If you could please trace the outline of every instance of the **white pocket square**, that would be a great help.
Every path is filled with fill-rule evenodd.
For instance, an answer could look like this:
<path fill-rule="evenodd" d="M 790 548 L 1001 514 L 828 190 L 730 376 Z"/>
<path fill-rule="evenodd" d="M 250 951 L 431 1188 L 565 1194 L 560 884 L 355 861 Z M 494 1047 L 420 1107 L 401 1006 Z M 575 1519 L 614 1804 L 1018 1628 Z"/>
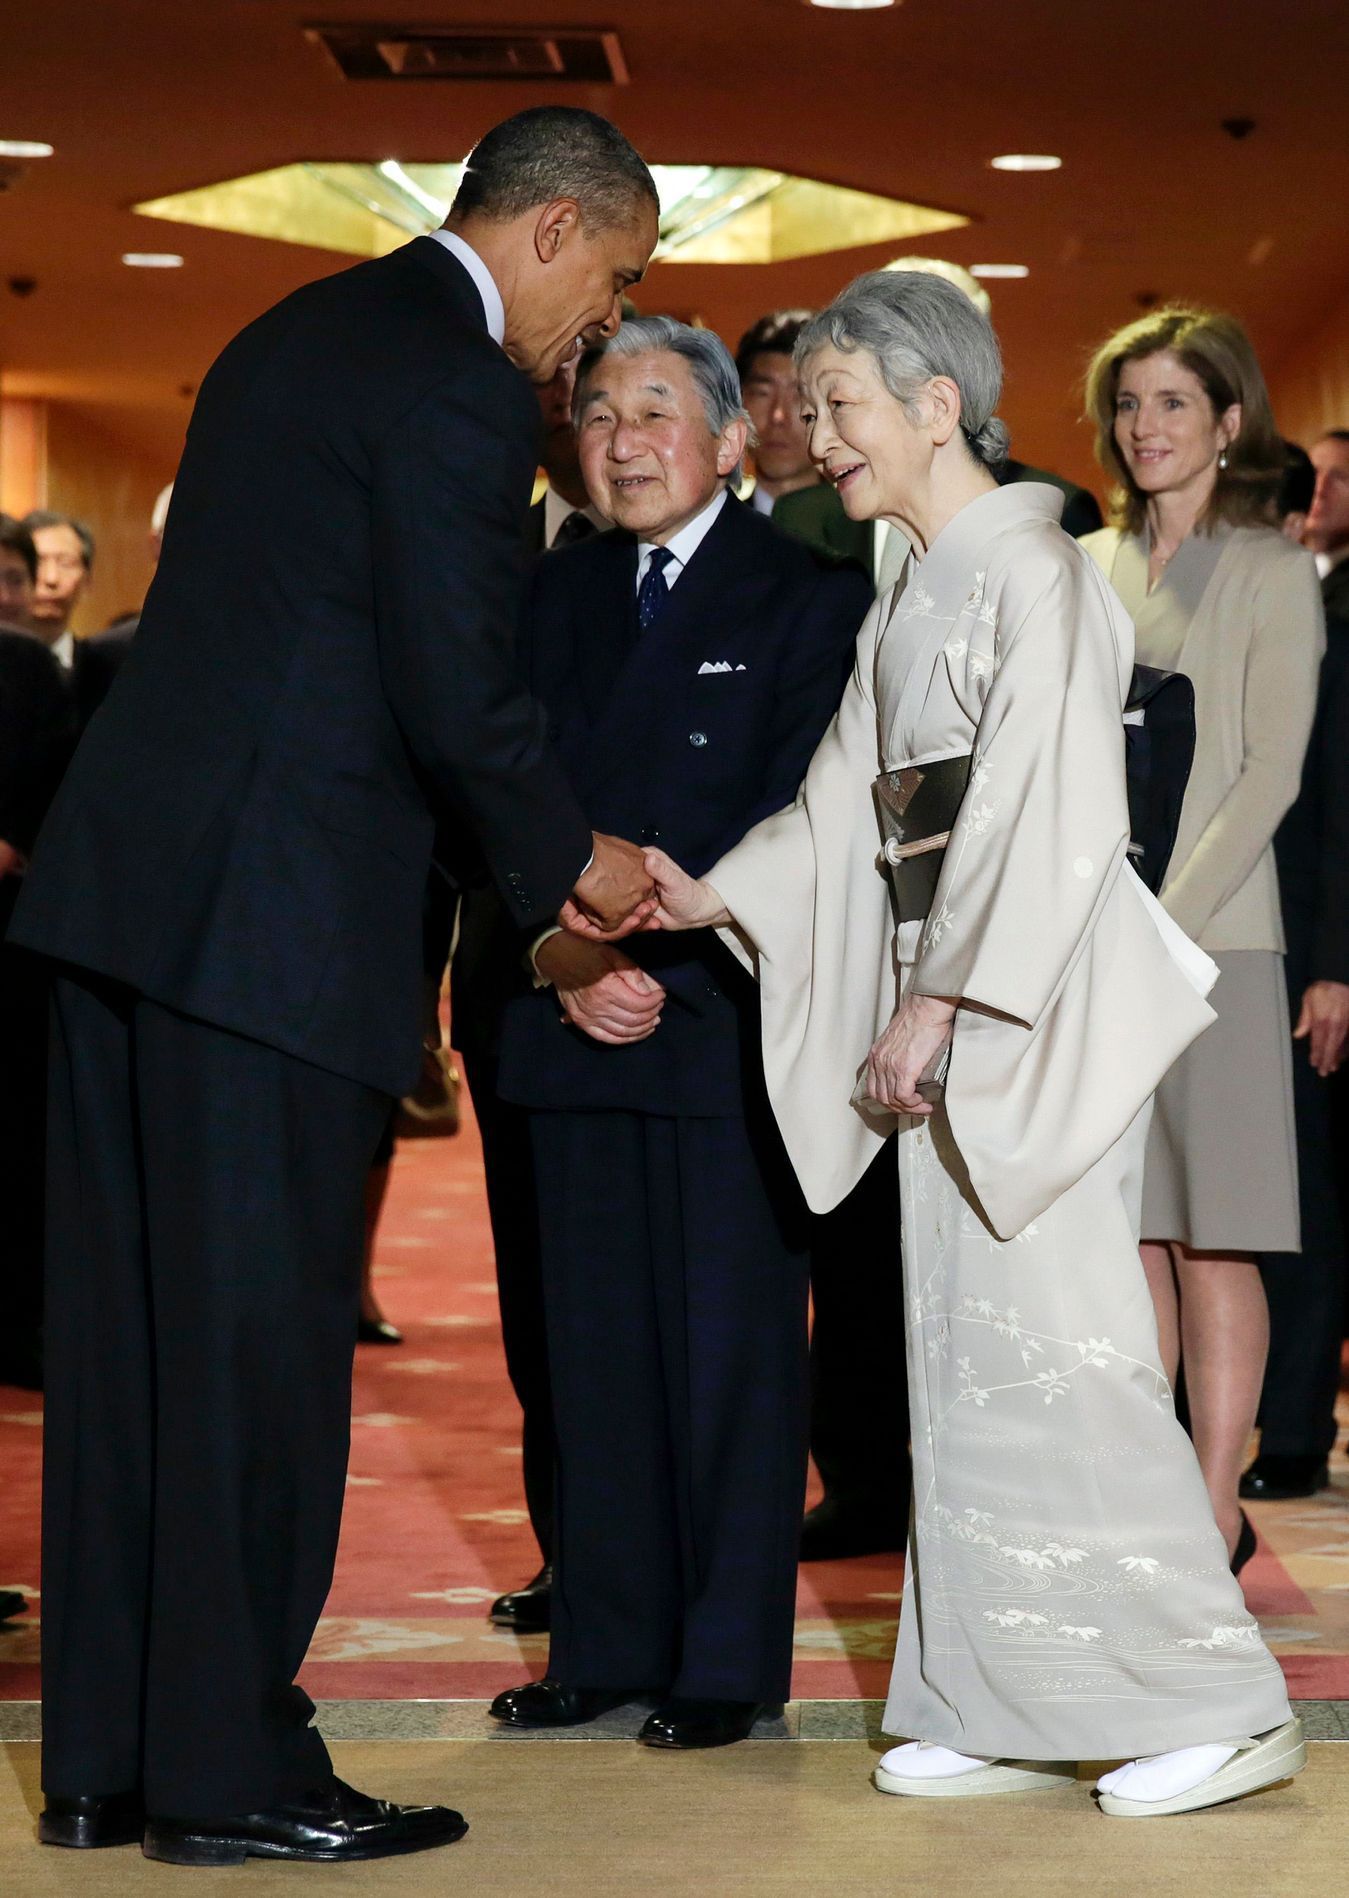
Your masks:
<path fill-rule="evenodd" d="M 744 664 L 737 664 L 733 666 L 729 661 L 714 662 L 704 661 L 698 669 L 698 676 L 736 672 L 742 672 L 748 670 Z"/>

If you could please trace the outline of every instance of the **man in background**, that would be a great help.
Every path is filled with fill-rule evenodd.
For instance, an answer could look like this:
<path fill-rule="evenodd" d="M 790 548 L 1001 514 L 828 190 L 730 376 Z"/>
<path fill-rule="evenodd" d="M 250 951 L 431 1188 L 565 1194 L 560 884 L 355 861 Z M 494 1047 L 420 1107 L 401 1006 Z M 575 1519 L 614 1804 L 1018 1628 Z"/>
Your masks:
<path fill-rule="evenodd" d="M 1323 599 L 1327 615 L 1349 620 L 1349 428 L 1328 431 L 1309 451 L 1315 474 L 1315 486 L 1303 535 L 1303 544 L 1314 553 L 1322 582 Z"/>
<path fill-rule="evenodd" d="M 71 622 L 91 580 L 96 551 L 95 537 L 87 524 L 71 515 L 36 509 L 24 519 L 38 551 L 38 573 L 32 608 L 32 625 L 63 667 L 72 692 L 78 731 L 81 735 L 104 700 L 125 655 L 127 639 L 119 632 L 81 638 L 76 635 Z"/>
<path fill-rule="evenodd" d="M 799 384 L 793 356 L 797 338 L 810 312 L 803 310 L 783 310 L 764 315 L 741 336 L 735 358 L 743 402 L 754 432 L 753 463 L 756 476 L 752 486 L 742 487 L 741 496 L 757 511 L 770 516 L 782 496 L 819 485 L 820 477 L 809 457 L 806 431 L 801 421 Z"/>

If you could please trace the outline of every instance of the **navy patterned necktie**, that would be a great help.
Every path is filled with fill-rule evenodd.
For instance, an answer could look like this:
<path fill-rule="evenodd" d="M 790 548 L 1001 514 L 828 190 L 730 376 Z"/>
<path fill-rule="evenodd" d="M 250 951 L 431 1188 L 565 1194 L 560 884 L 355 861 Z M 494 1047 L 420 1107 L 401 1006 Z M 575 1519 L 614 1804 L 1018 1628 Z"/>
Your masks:
<path fill-rule="evenodd" d="M 668 600 L 670 589 L 663 570 L 674 557 L 666 547 L 654 547 L 649 555 L 647 569 L 638 588 L 637 611 L 640 631 L 647 632 Z"/>

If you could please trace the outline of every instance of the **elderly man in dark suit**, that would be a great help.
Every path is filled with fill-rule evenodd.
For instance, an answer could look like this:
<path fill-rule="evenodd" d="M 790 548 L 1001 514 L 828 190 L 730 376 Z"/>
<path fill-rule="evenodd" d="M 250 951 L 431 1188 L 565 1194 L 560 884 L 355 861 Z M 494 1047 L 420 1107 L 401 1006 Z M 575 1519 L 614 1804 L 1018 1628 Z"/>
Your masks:
<path fill-rule="evenodd" d="M 451 842 L 479 848 L 520 928 L 544 924 L 572 894 L 611 930 L 644 914 L 639 849 L 590 831 L 513 656 L 539 411 L 532 391 L 570 354 L 617 327 L 620 293 L 642 274 L 658 230 L 651 174 L 616 128 L 587 111 L 543 106 L 498 125 L 472 152 L 445 230 L 297 292 L 234 339 L 202 382 L 157 572 L 118 686 L 88 729 L 42 834 L 15 921 L 16 938 L 56 959 L 48 1276 L 43 1838 L 91 1846 L 142 1837 L 148 1855 L 181 1863 L 234 1863 L 251 1856 L 354 1861 L 451 1842 L 465 1826 L 448 1808 L 396 1808 L 341 1784 L 294 1681 L 331 1580 L 343 1498 L 366 1174 L 390 1105 L 416 1075 L 423 1026 L 422 912 L 437 816 Z"/>
<path fill-rule="evenodd" d="M 492 1711 L 518 1727 L 582 1723 L 644 1689 L 661 1697 L 640 1736 L 650 1744 L 689 1748 L 734 1742 L 789 1691 L 797 1538 L 805 1475 L 807 1242 L 804 1217 L 762 1094 L 754 987 L 707 932 L 687 939 L 635 936 L 621 950 L 553 933 L 533 950 L 540 988 L 508 1003 L 501 1044 L 499 1089 L 528 1110 L 536 1162 L 544 1293 L 558 1449 L 552 1637 L 548 1678 L 500 1695 Z M 827 568 L 729 493 L 748 435 L 733 363 L 718 338 L 663 318 L 636 318 L 580 370 L 576 423 L 589 491 L 617 528 L 541 562 L 524 631 L 529 673 L 590 817 L 708 865 L 757 820 L 790 801 L 838 700 L 871 588 L 854 572 Z"/>

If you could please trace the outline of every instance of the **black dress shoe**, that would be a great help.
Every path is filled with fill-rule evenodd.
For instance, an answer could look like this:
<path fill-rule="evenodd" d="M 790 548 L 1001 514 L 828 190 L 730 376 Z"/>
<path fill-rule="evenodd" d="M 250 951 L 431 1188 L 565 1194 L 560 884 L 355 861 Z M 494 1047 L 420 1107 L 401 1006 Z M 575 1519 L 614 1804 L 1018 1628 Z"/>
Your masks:
<path fill-rule="evenodd" d="M 707 1698 L 674 1698 L 660 1705 L 649 1717 L 638 1734 L 638 1739 L 648 1746 L 685 1750 L 711 1748 L 735 1743 L 748 1737 L 759 1717 L 779 1718 L 783 1710 L 781 1704 L 733 1701 Z"/>
<path fill-rule="evenodd" d="M 800 1543 L 800 1559 L 806 1562 L 849 1558 L 877 1553 L 903 1552 L 907 1538 L 907 1511 L 881 1513 L 857 1504 L 847 1504 L 829 1496 L 804 1514 Z"/>
<path fill-rule="evenodd" d="M 1241 1524 L 1237 1543 L 1230 1561 L 1231 1572 L 1234 1576 L 1238 1576 L 1257 1550 L 1257 1538 L 1253 1526 L 1243 1509 L 1240 1513 Z"/>
<path fill-rule="evenodd" d="M 489 1710 L 491 1716 L 507 1725 L 522 1728 L 561 1728 L 584 1724 L 639 1696 L 643 1689 L 604 1690 L 572 1687 L 547 1677 L 503 1692 L 493 1700 Z"/>
<path fill-rule="evenodd" d="M 361 1794 L 337 1779 L 328 1787 L 304 1799 L 268 1810 L 213 1820 L 152 1817 L 145 1822 L 144 1856 L 169 1863 L 206 1866 L 243 1863 L 248 1857 L 325 1862 L 362 1861 L 411 1853 L 453 1843 L 463 1837 L 469 1827 L 460 1813 L 440 1806 L 401 1806 Z"/>
<path fill-rule="evenodd" d="M 395 1326 L 385 1319 L 370 1319 L 361 1316 L 358 1321 L 357 1336 L 358 1343 L 367 1344 L 398 1345 L 404 1342 L 403 1334 Z"/>
<path fill-rule="evenodd" d="M 546 1632 L 550 1628 L 552 1577 L 551 1565 L 545 1565 L 530 1582 L 520 1589 L 503 1594 L 494 1601 L 489 1612 L 489 1620 L 493 1625 L 510 1628 L 520 1633 Z"/>
<path fill-rule="evenodd" d="M 1243 1499 L 1275 1501 L 1306 1498 L 1314 1495 L 1329 1486 L 1328 1464 L 1325 1456 L 1282 1456 L 1261 1454 L 1255 1459 L 1239 1480 L 1239 1494 Z"/>
<path fill-rule="evenodd" d="M 82 1796 L 48 1796 L 38 1824 L 39 1841 L 46 1845 L 87 1849 L 126 1845 L 141 1842 L 146 1822 L 143 1800 L 139 1791 L 106 1795 Z"/>
<path fill-rule="evenodd" d="M 27 1600 L 19 1591 L 0 1590 L 0 1625 L 23 1612 L 27 1609 Z"/>

